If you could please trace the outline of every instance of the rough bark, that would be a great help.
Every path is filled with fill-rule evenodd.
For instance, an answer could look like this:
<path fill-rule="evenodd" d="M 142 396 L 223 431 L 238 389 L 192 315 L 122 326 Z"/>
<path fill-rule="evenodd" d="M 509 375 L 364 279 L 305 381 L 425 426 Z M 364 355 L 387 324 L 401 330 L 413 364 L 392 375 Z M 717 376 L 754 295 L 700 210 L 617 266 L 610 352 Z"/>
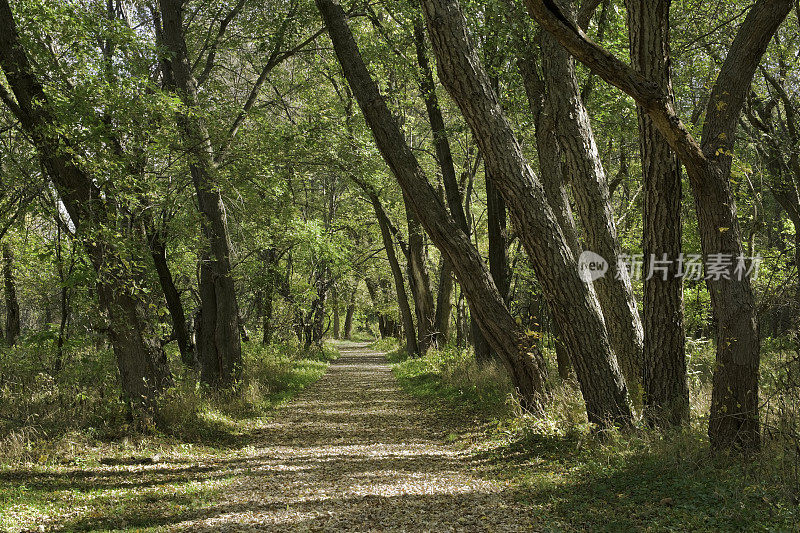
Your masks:
<path fill-rule="evenodd" d="M 537 63 L 531 46 L 526 46 L 519 37 L 517 43 L 519 57 L 517 62 L 528 102 L 533 116 L 540 177 L 550 206 L 575 256 L 580 255 L 581 249 L 578 239 L 577 231 L 561 162 L 561 151 L 558 141 L 554 116 L 544 82 L 538 74 Z M 552 328 L 555 339 L 556 360 L 559 376 L 564 380 L 572 378 L 572 368 L 570 355 L 562 338 L 563 334 L 560 329 L 557 322 L 553 322 Z"/>
<path fill-rule="evenodd" d="M 709 97 L 700 143 L 691 135 L 675 112 L 672 102 L 656 82 L 645 77 L 587 38 L 583 32 L 563 21 L 541 0 L 525 0 L 531 15 L 579 60 L 608 82 L 630 95 L 643 108 L 685 166 L 694 195 L 703 253 L 706 258 L 721 254 L 735 259 L 727 274 L 731 278 L 708 282 L 716 328 L 717 363 L 714 372 L 709 434 L 713 449 L 754 449 L 760 446 L 758 383 L 760 344 L 756 308 L 749 278 L 735 279 L 736 258 L 743 256 L 742 235 L 736 215 L 736 208 L 730 177 L 735 132 L 745 99 L 757 67 L 772 37 L 791 9 L 792 0 L 760 0 L 753 5 L 738 30 Z"/>
<path fill-rule="evenodd" d="M 16 284 L 14 275 L 13 258 L 13 254 L 9 244 L 6 242 L 2 245 L 4 289 L 6 314 L 5 329 L 5 338 L 8 345 L 14 345 L 20 333 L 20 308 L 16 293 Z"/>
<path fill-rule="evenodd" d="M 599 424 L 615 423 L 625 425 L 633 422 L 626 386 L 618 367 L 594 290 L 580 278 L 577 262 L 549 204 L 543 187 L 527 162 L 476 54 L 467 32 L 465 20 L 456 0 L 423 0 L 423 8 L 438 61 L 440 79 L 459 107 L 471 129 L 488 164 L 492 180 L 505 199 L 510 211 L 514 227 L 527 251 L 554 317 L 562 324 L 566 344 L 574 355 L 574 362 L 590 421 Z"/>
<path fill-rule="evenodd" d="M 548 98 L 553 111 L 558 140 L 571 181 L 573 197 L 583 230 L 587 249 L 602 256 L 608 263 L 608 272 L 594 283 L 612 345 L 626 380 L 631 397 L 637 405 L 641 405 L 641 366 L 643 343 L 643 331 L 627 268 L 620 269 L 617 259 L 621 254 L 610 198 L 606 176 L 595 140 L 588 114 L 581 98 L 574 62 L 569 53 L 550 35 L 546 33 L 542 37 L 544 72 Z"/>
<path fill-rule="evenodd" d="M 644 350 L 643 357 L 644 415 L 649 424 L 662 426 L 674 426 L 689 423 L 689 395 L 686 370 L 682 280 L 678 274 L 678 261 L 682 250 L 681 183 L 680 165 L 675 155 L 644 109 L 637 107 L 644 186 L 644 235 L 643 244 L 644 258 L 670 261 L 666 274 L 655 273 L 644 280 Z M 657 83 L 666 96 L 673 100 L 670 69 L 670 44 L 669 16 L 671 0 L 627 0 L 632 65 L 636 70 Z"/>
<path fill-rule="evenodd" d="M 160 42 L 170 54 L 165 60 L 167 84 L 176 92 L 188 111 L 177 114 L 178 124 L 191 159 L 189 166 L 202 218 L 203 234 L 209 244 L 210 252 L 203 260 L 200 282 L 202 333 L 196 347 L 203 382 L 214 387 L 227 387 L 233 385 L 241 369 L 241 345 L 238 320 L 239 312 L 231 266 L 231 246 L 225 209 L 218 181 L 218 170 L 209 134 L 200 114 L 196 81 L 191 71 L 183 25 L 183 2 L 179 0 L 160 0 L 161 26 L 156 28 Z"/>
<path fill-rule="evenodd" d="M 505 364 L 525 407 L 540 410 L 544 397 L 545 366 L 543 358 L 533 342 L 525 336 L 508 311 L 488 272 L 488 268 L 468 238 L 451 217 L 408 146 L 402 133 L 366 67 L 347 24 L 344 10 L 333 0 L 315 0 L 325 22 L 340 64 L 375 138 L 376 144 L 405 194 L 414 200 L 411 207 L 440 251 L 448 257 L 463 289 L 471 301 L 481 304 L 476 307 L 485 334 Z"/>
<path fill-rule="evenodd" d="M 147 316 L 147 307 L 134 289 L 137 276 L 119 257 L 113 245 L 96 239 L 96 233 L 105 227 L 113 228 L 114 206 L 104 198 L 90 173 L 80 165 L 75 154 L 81 152 L 70 139 L 58 133 L 52 126 L 59 124 L 50 110 L 49 100 L 34 72 L 20 40 L 18 31 L 7 0 L 0 0 L 0 65 L 17 100 L 12 111 L 30 137 L 46 170 L 53 180 L 65 208 L 76 227 L 76 231 L 98 275 L 97 290 L 101 307 L 106 312 L 109 324 L 108 332 L 118 365 L 123 392 L 129 402 L 144 414 L 155 413 L 157 400 L 161 392 L 172 383 L 166 357 Z"/>

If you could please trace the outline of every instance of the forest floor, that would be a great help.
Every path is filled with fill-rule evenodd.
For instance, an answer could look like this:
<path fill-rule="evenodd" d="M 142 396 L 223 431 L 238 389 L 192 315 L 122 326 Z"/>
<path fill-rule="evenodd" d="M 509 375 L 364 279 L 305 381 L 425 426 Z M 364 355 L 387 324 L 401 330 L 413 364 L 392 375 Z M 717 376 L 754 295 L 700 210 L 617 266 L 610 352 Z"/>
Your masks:
<path fill-rule="evenodd" d="M 462 415 L 424 407 L 400 388 L 384 355 L 360 343 L 340 344 L 341 357 L 332 363 L 326 375 L 256 426 L 245 442 L 216 448 L 177 447 L 145 460 L 121 458 L 96 464 L 0 472 L 0 512 L 6 514 L 4 524 L 13 523 L 13 514 L 19 517 L 17 531 L 145 530 L 190 531 L 524 531 L 547 529 L 522 502 L 512 482 L 492 479 L 489 463 L 455 440 L 472 429 Z M 25 507 L 38 509 L 33 516 Z"/>

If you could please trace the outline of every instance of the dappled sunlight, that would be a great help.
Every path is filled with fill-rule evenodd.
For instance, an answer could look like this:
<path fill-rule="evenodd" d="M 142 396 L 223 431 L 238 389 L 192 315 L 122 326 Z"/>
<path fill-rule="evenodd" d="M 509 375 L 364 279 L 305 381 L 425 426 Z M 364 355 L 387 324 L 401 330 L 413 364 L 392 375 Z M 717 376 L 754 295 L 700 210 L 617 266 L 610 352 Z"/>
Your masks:
<path fill-rule="evenodd" d="M 357 346 L 342 349 L 342 357 L 330 367 L 328 374 L 291 404 L 281 409 L 259 434 L 261 442 L 236 468 L 237 478 L 221 493 L 218 503 L 200 516 L 171 525 L 174 530 L 260 529 L 275 530 L 317 529 L 326 530 L 440 530 L 458 524 L 471 530 L 484 530 L 489 523 L 494 530 L 529 530 L 531 526 L 508 509 L 516 504 L 501 484 L 485 480 L 473 473 L 475 465 L 469 455 L 443 444 L 442 430 L 432 415 L 420 409 L 413 400 L 400 390 L 382 355 Z"/>

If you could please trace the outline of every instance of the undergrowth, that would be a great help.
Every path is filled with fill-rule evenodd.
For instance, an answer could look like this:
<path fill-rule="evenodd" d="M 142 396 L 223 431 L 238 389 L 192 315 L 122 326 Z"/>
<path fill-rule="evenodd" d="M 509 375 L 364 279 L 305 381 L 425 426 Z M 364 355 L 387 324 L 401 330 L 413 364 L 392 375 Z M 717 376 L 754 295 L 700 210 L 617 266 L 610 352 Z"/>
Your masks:
<path fill-rule="evenodd" d="M 239 441 L 261 417 L 324 374 L 328 363 L 339 354 L 331 345 L 306 354 L 291 346 L 277 344 L 266 346 L 255 342 L 243 343 L 243 365 L 241 380 L 231 390 L 216 392 L 199 385 L 195 371 L 181 367 L 176 354 L 171 355 L 172 368 L 176 370 L 174 387 L 166 391 L 159 404 L 159 425 L 146 431 L 131 422 L 117 382 L 115 364 L 110 350 L 86 349 L 85 353 L 75 353 L 62 372 L 56 373 L 36 364 L 29 345 L 3 350 L 0 365 L 0 466 L 68 460 L 89 445 L 125 441 L 182 442 L 216 445 L 232 444 Z"/>
<path fill-rule="evenodd" d="M 243 347 L 243 378 L 233 390 L 217 394 L 198 386 L 193 370 L 176 372 L 176 386 L 165 394 L 160 407 L 162 420 L 158 429 L 144 433 L 128 423 L 119 396 L 111 353 L 96 353 L 84 359 L 73 354 L 67 371 L 54 377 L 17 351 L 0 361 L 5 366 L 16 356 L 17 367 L 0 366 L 5 380 L 0 387 L 0 531 L 86 531 L 131 529 L 139 531 L 159 530 L 161 526 L 205 516 L 216 502 L 220 492 L 239 475 L 242 452 L 257 442 L 259 429 L 269 422 L 271 410 L 323 375 L 329 362 L 338 355 L 335 345 L 326 345 L 323 350 L 304 354 L 292 346 L 245 343 Z M 172 369 L 181 368 L 176 354 L 172 354 Z"/>
<path fill-rule="evenodd" d="M 796 357 L 784 349 L 765 343 L 762 373 L 765 429 L 763 451 L 750 457 L 711 456 L 706 431 L 715 348 L 709 341 L 692 341 L 687 350 L 691 391 L 692 425 L 679 430 L 660 432 L 641 427 L 623 433 L 616 430 L 593 431 L 588 425 L 577 383 L 560 381 L 556 372 L 550 372 L 550 398 L 545 414 L 536 416 L 523 412 L 512 398 L 512 388 L 499 362 L 478 366 L 471 352 L 453 348 L 431 351 L 422 358 L 408 358 L 398 351 L 393 356 L 395 374 L 405 389 L 437 409 L 444 405 L 453 410 L 478 412 L 488 421 L 477 438 L 466 429 L 462 438 L 487 475 L 509 482 L 520 499 L 541 513 L 541 521 L 556 530 L 621 531 L 797 531 L 800 523 L 800 486 L 797 482 L 798 447 L 797 432 L 798 397 Z"/>

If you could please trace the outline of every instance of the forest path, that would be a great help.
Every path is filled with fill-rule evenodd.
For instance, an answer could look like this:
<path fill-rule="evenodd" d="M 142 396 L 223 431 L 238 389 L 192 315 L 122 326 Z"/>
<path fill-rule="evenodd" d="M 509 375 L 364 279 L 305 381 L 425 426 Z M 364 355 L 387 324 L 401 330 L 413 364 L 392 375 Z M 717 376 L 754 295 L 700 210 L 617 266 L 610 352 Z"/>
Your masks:
<path fill-rule="evenodd" d="M 479 477 L 469 453 L 447 444 L 435 414 L 427 411 L 401 390 L 383 354 L 369 349 L 366 345 L 353 343 L 340 345 L 341 358 L 333 362 L 325 376 L 276 413 L 254 447 L 243 451 L 236 461 L 235 474 L 214 503 L 212 514 L 171 525 L 169 530 L 214 531 L 268 530 L 278 531 L 531 531 L 535 517 L 521 508 L 504 485 Z"/>

